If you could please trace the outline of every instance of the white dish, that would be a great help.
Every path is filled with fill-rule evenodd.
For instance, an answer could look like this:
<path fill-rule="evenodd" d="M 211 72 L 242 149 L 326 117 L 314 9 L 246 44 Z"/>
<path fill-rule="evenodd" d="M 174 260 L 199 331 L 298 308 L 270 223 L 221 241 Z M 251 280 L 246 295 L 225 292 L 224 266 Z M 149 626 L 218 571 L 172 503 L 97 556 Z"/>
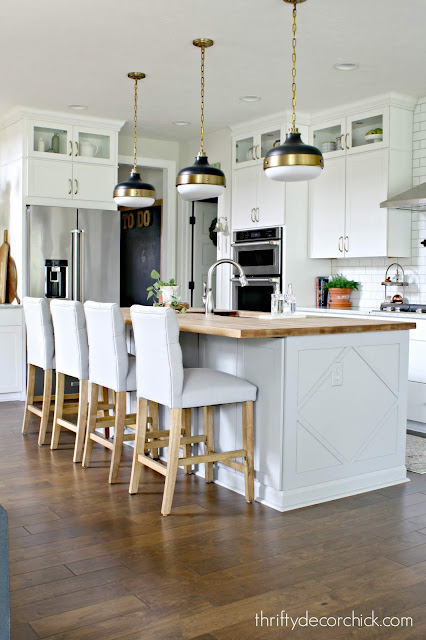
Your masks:
<path fill-rule="evenodd" d="M 383 140 L 383 134 L 371 134 L 369 135 L 365 135 L 365 139 L 369 141 L 378 142 Z"/>

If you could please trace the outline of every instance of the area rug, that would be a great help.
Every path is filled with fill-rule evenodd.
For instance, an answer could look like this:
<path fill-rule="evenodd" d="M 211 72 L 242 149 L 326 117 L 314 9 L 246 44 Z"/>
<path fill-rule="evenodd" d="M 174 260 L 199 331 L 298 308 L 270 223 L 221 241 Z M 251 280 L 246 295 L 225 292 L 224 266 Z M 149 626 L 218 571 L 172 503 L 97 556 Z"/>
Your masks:
<path fill-rule="evenodd" d="M 406 460 L 406 466 L 409 471 L 419 474 L 426 474 L 426 438 L 412 435 L 407 435 Z"/>
<path fill-rule="evenodd" d="M 8 536 L 8 524 L 6 511 L 0 506 L 0 638 L 3 640 L 10 640 L 10 616 L 9 593 L 9 559 Z"/>

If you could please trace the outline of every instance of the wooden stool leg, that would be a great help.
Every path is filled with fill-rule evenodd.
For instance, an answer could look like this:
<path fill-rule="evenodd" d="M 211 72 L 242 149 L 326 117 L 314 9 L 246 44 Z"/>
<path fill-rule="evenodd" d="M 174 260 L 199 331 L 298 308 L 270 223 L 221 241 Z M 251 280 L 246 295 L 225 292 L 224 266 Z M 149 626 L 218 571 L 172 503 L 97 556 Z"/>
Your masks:
<path fill-rule="evenodd" d="M 170 416 L 170 435 L 168 451 L 168 458 L 166 478 L 161 511 L 162 515 L 166 516 L 170 514 L 174 493 L 178 466 L 180 441 L 183 415 L 183 409 L 171 409 Z"/>
<path fill-rule="evenodd" d="M 109 483 L 115 483 L 117 480 L 122 452 L 124 436 L 126 409 L 126 391 L 122 392 L 118 392 L 116 398 L 116 407 L 114 433 L 114 444 L 112 453 L 112 457 L 109 476 Z"/>
<path fill-rule="evenodd" d="M 58 423 L 58 419 L 63 418 L 64 393 L 65 375 L 57 371 L 56 376 L 55 406 L 52 432 L 51 443 L 50 449 L 54 450 L 57 449 L 59 441 L 61 427 Z"/>
<path fill-rule="evenodd" d="M 88 380 L 79 380 L 79 400 L 76 437 L 74 450 L 73 461 L 75 463 L 81 462 L 84 444 L 88 411 Z"/>
<path fill-rule="evenodd" d="M 253 401 L 242 403 L 242 415 L 243 437 L 243 447 L 246 451 L 246 455 L 244 463 L 245 467 L 245 493 L 246 501 L 250 502 L 254 500 L 254 435 L 253 412 Z"/>
<path fill-rule="evenodd" d="M 44 371 L 44 385 L 43 394 L 42 415 L 40 425 L 38 443 L 40 447 L 45 443 L 45 440 L 48 422 L 50 410 L 52 389 L 52 370 L 50 369 Z"/>
<path fill-rule="evenodd" d="M 159 428 L 159 407 L 158 403 L 152 401 L 148 401 L 149 415 L 151 418 L 150 430 L 157 431 Z M 150 453 L 151 457 L 156 460 L 159 460 L 160 456 L 160 449 L 159 448 L 155 449 L 152 449 Z"/>
<path fill-rule="evenodd" d="M 109 390 L 103 386 L 102 391 L 102 402 L 105 404 L 109 404 Z M 108 427 L 106 428 L 105 429 L 105 436 L 108 440 L 110 436 L 110 428 Z M 107 416 L 109 413 L 109 411 L 104 411 L 102 415 Z"/>
<path fill-rule="evenodd" d="M 191 422 L 192 412 L 191 408 L 186 408 L 188 409 L 184 409 L 183 420 L 184 418 L 184 430 L 183 432 L 185 437 L 191 437 Z M 183 445 L 183 453 L 184 457 L 190 457 L 192 448 L 190 443 L 186 445 Z M 192 465 L 190 466 L 185 466 L 184 469 L 185 474 L 193 474 L 193 469 Z"/>
<path fill-rule="evenodd" d="M 33 364 L 28 364 L 27 375 L 27 390 L 24 415 L 22 429 L 22 434 L 27 434 L 28 432 L 30 417 L 30 413 L 28 410 L 28 406 L 33 404 L 34 400 L 35 372 L 36 368 Z"/>
<path fill-rule="evenodd" d="M 214 453 L 214 410 L 212 406 L 203 407 L 203 418 L 204 434 L 206 437 L 206 442 L 205 449 L 207 454 Z M 209 463 L 205 462 L 205 479 L 207 483 L 212 483 L 214 480 L 214 474 L 213 463 Z"/>
<path fill-rule="evenodd" d="M 95 432 L 96 424 L 98 401 L 98 393 L 99 393 L 97 384 L 92 383 L 90 393 L 89 412 L 84 451 L 82 465 L 84 467 L 88 467 L 90 463 L 91 456 L 94 442 L 90 439 L 90 434 Z"/>
<path fill-rule="evenodd" d="M 137 398 L 137 405 L 136 427 L 135 438 L 135 444 L 129 489 L 129 493 L 133 494 L 137 493 L 138 489 L 142 465 L 138 460 L 138 455 L 145 455 L 145 447 L 147 423 L 147 400 L 142 398 Z"/>

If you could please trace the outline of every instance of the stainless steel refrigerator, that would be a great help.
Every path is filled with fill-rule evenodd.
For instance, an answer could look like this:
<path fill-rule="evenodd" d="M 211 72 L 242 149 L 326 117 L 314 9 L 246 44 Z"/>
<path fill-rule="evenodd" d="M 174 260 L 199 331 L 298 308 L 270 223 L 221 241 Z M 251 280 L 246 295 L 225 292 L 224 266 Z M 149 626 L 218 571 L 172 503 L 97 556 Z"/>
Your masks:
<path fill-rule="evenodd" d="M 61 293 L 61 297 L 83 301 L 89 300 L 120 303 L 120 213 L 115 211 L 37 206 L 32 205 L 27 207 L 28 254 L 28 295 L 43 298 L 46 294 L 48 272 L 50 278 L 65 277 L 64 289 Z M 46 261 L 51 265 L 68 263 L 61 274 L 60 267 L 46 267 Z"/>

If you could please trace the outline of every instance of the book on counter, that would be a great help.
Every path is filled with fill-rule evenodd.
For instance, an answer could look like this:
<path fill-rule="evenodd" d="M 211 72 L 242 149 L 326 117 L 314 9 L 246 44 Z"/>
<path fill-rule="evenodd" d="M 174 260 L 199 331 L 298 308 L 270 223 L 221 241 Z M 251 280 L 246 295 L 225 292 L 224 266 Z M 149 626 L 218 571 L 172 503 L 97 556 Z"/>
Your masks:
<path fill-rule="evenodd" d="M 329 282 L 329 277 L 324 277 L 320 276 L 316 278 L 316 304 L 317 308 L 326 308 L 328 303 L 328 289 L 325 288 L 325 284 Z"/>

